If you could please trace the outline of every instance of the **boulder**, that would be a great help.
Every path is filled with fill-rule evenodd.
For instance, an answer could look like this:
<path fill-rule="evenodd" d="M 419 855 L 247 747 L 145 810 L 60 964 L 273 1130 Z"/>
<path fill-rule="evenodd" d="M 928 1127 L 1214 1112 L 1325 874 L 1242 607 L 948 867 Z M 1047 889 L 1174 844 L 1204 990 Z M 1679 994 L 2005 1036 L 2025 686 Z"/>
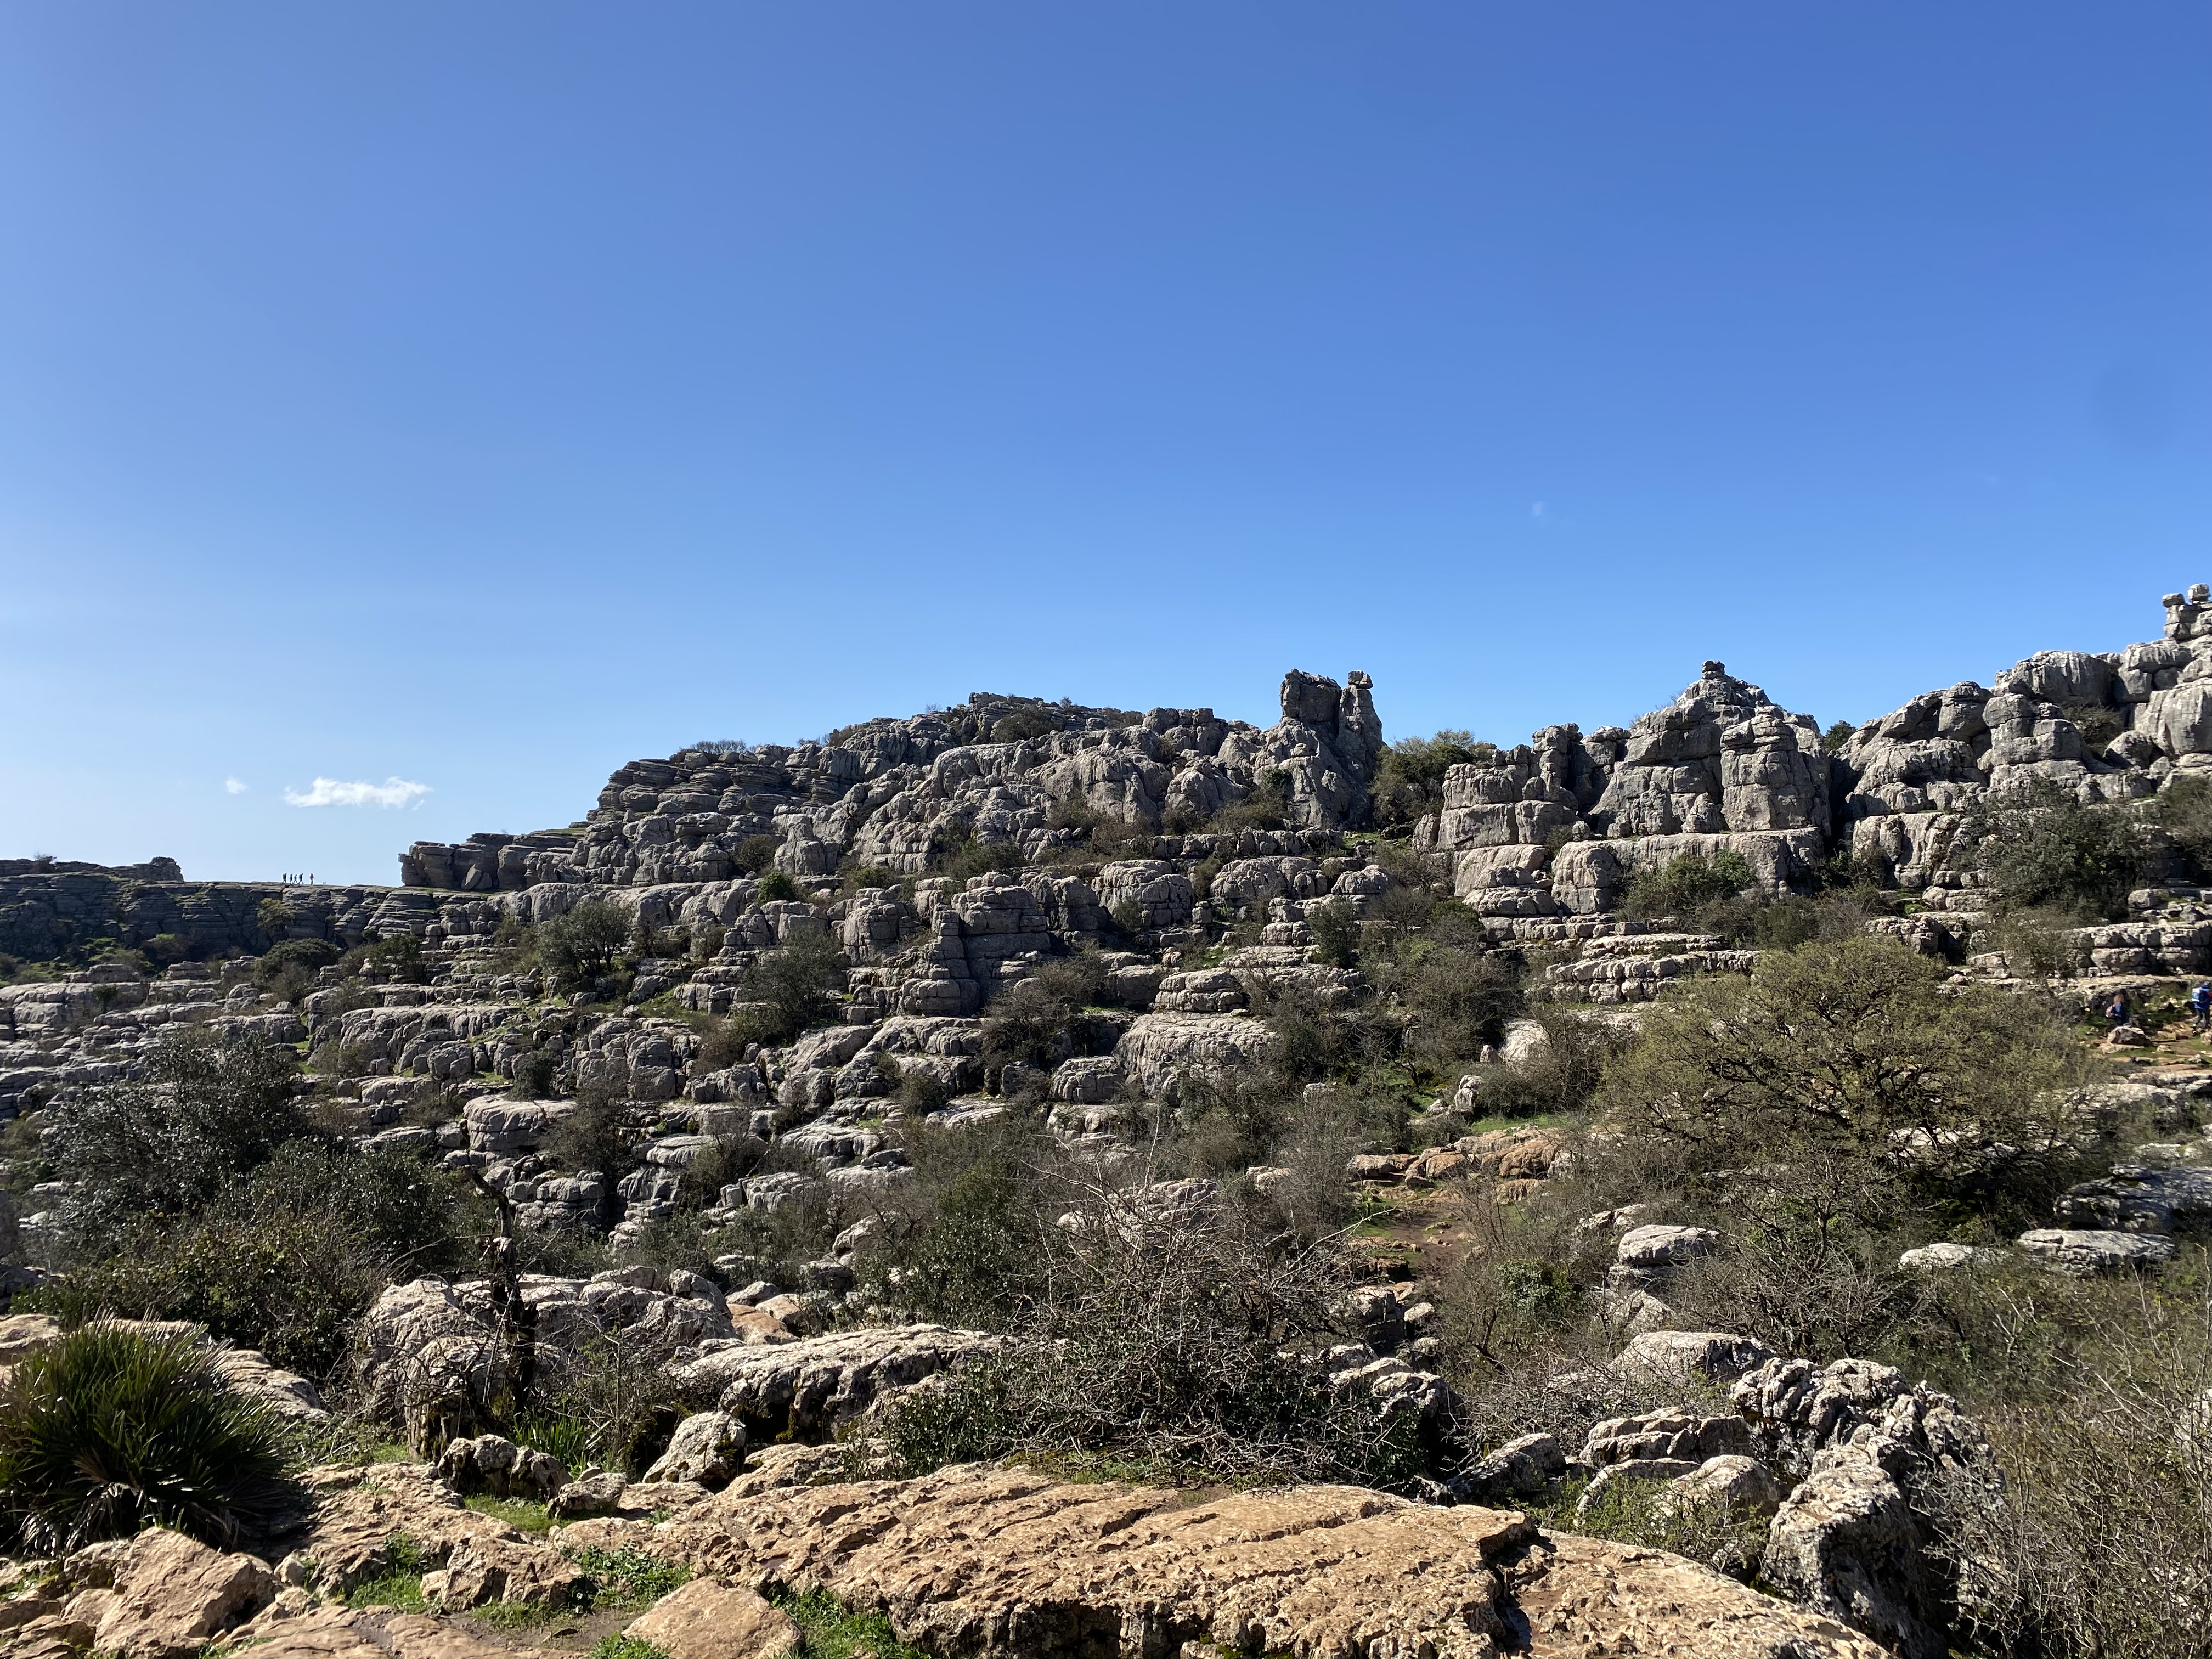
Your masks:
<path fill-rule="evenodd" d="M 1804 1358 L 1777 1358 L 1745 1373 L 1729 1389 L 1729 1403 L 1752 1430 L 1760 1459 L 1771 1466 L 1802 1476 L 1821 1450 L 1852 1443 L 1893 1472 L 1916 1474 L 1930 1467 L 1957 1468 L 1976 1464 L 1990 1456 L 1987 1437 L 1978 1424 L 1960 1410 L 1955 1400 L 1923 1384 L 1909 1383 L 1897 1369 L 1870 1361 L 1847 1358 L 1820 1367 Z"/>
<path fill-rule="evenodd" d="M 285 1590 L 262 1615 L 236 1633 L 256 1659 L 515 1659 L 514 1649 L 437 1618 L 392 1612 L 389 1608 L 351 1609 L 340 1605 L 310 1606 L 303 1590 Z M 288 1597 L 300 1601 L 288 1607 Z"/>
<path fill-rule="evenodd" d="M 765 1346 L 730 1340 L 702 1343 L 696 1357 L 669 1366 L 668 1373 L 684 1398 L 714 1407 L 744 1425 L 749 1435 L 764 1440 L 789 1438 L 818 1443 L 896 1393 L 965 1360 L 1000 1351 L 1003 1338 L 927 1324 L 846 1331 Z"/>
<path fill-rule="evenodd" d="M 2212 1218 L 2212 1169 L 2184 1165 L 2154 1167 L 2135 1164 L 2116 1164 L 2107 1177 L 2075 1186 L 2059 1198 L 2055 1207 L 2060 1221 L 2087 1230 L 2161 1234 Z"/>
<path fill-rule="evenodd" d="M 1616 1261 L 1622 1266 L 1649 1271 L 1668 1269 L 1710 1253 L 1720 1242 L 1720 1234 L 1711 1229 L 1693 1226 L 1655 1224 L 1636 1227 L 1622 1236 L 1616 1248 Z"/>
<path fill-rule="evenodd" d="M 1772 1352 L 1748 1338 L 1724 1333 L 1667 1331 L 1650 1331 L 1633 1338 L 1611 1364 L 1613 1370 L 1624 1380 L 1636 1385 L 1677 1389 L 1688 1385 L 1692 1376 L 1711 1382 L 1727 1383 L 1776 1358 Z"/>
<path fill-rule="evenodd" d="M 1944 1659 L 1949 1650 L 1939 1600 L 1911 1504 L 1899 1481 L 1856 1448 L 1841 1447 L 1822 1454 L 1806 1479 L 1796 1487 L 1771 1520 L 1761 1571 L 1765 1580 L 1795 1601 L 1877 1639 L 1904 1659 Z"/>
<path fill-rule="evenodd" d="M 548 1514 L 554 1521 L 565 1522 L 612 1512 L 619 1507 L 629 1483 L 618 1471 L 587 1470 L 562 1487 L 548 1503 Z"/>
<path fill-rule="evenodd" d="M 441 1479 L 461 1494 L 481 1492 L 541 1501 L 550 1498 L 569 1482 L 569 1472 L 561 1462 L 547 1454 L 516 1444 L 495 1434 L 450 1441 L 435 1466 Z"/>
<path fill-rule="evenodd" d="M 395 1570 L 390 1540 L 401 1534 L 414 1542 L 425 1562 L 441 1564 L 465 1549 L 525 1548 L 524 1534 L 494 1516 L 469 1510 L 428 1464 L 389 1463 L 313 1470 L 301 1478 L 318 1501 L 313 1519 L 295 1553 L 315 1565 L 318 1587 L 334 1595 Z"/>
<path fill-rule="evenodd" d="M 751 1590 L 716 1578 L 698 1577 L 680 1587 L 623 1629 L 623 1635 L 650 1644 L 672 1659 L 791 1659 L 803 1647 L 804 1635 L 793 1620 Z"/>
<path fill-rule="evenodd" d="M 422 1593 L 426 1602 L 442 1610 L 461 1611 L 496 1602 L 553 1609 L 572 1602 L 585 1576 L 569 1558 L 542 1546 L 505 1538 L 477 1536 L 453 1547 L 442 1567 L 422 1575 Z"/>
<path fill-rule="evenodd" d="M 1676 1480 L 1661 1500 L 1662 1509 L 1672 1514 L 1705 1506 L 1721 1508 L 1733 1515 L 1771 1517 L 1784 1503 L 1786 1490 L 1769 1470 L 1750 1455 L 1724 1455 L 1707 1459 L 1694 1472 Z"/>
<path fill-rule="evenodd" d="M 2177 1248 L 2171 1238 L 2157 1235 L 2099 1229 L 2039 1229 L 2022 1233 L 2016 1243 L 2025 1254 L 2057 1271 L 2077 1277 L 2160 1267 L 2173 1258 Z"/>
<path fill-rule="evenodd" d="M 267 1565 L 251 1555 L 222 1553 L 179 1532 L 155 1528 L 135 1536 L 114 1571 L 112 1589 L 103 1591 L 93 1646 L 125 1659 L 186 1659 L 273 1599 L 280 1586 Z"/>
<path fill-rule="evenodd" d="M 406 1422 L 412 1436 L 433 1417 L 445 1416 L 472 1427 L 471 1403 L 488 1398 L 496 1358 L 496 1338 L 464 1309 L 450 1285 L 438 1278 L 426 1278 L 386 1287 L 364 1316 L 356 1353 L 366 1414 L 380 1420 Z"/>
<path fill-rule="evenodd" d="M 1656 1458 L 1687 1461 L 1693 1465 L 1723 1455 L 1748 1455 L 1754 1449 L 1749 1428 L 1740 1417 L 1701 1415 L 1674 1411 L 1663 1411 L 1601 1421 L 1592 1427 L 1577 1461 L 1588 1468 L 1599 1469 L 1626 1461 Z"/>
<path fill-rule="evenodd" d="M 1164 1097 L 1184 1073 L 1217 1074 L 1253 1065 L 1271 1051 L 1276 1039 L 1268 1026 L 1256 1019 L 1224 1015 L 1152 1013 L 1140 1016 L 1116 1044 L 1115 1057 L 1122 1074 L 1134 1079 L 1148 1097 Z"/>
<path fill-rule="evenodd" d="M 666 1452 L 650 1467 L 644 1478 L 647 1482 L 690 1481 L 714 1489 L 726 1484 L 742 1468 L 746 1442 L 745 1429 L 737 1419 L 720 1410 L 694 1413 L 678 1424 Z"/>
<path fill-rule="evenodd" d="M 1468 1497 L 1476 1501 L 1492 1503 L 1537 1496 L 1546 1492 L 1551 1482 L 1566 1474 L 1566 1455 L 1555 1436 L 1537 1432 L 1510 1440 L 1472 1467 L 1462 1479 Z"/>

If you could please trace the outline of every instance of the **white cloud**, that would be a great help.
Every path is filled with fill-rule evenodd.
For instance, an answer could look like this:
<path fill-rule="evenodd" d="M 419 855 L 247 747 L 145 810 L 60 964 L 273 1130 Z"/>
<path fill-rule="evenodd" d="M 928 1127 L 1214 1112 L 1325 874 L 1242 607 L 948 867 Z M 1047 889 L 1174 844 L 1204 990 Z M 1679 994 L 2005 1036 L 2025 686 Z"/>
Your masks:
<path fill-rule="evenodd" d="M 227 793 L 235 796 L 248 792 L 249 786 L 234 776 L 226 777 L 223 786 Z"/>
<path fill-rule="evenodd" d="M 392 777 L 381 785 L 363 781 L 346 781 L 317 776 L 309 790 L 301 792 L 288 788 L 283 793 L 286 804 L 297 807 L 349 806 L 356 807 L 373 805 L 390 809 L 408 806 L 432 792 L 430 786 Z"/>

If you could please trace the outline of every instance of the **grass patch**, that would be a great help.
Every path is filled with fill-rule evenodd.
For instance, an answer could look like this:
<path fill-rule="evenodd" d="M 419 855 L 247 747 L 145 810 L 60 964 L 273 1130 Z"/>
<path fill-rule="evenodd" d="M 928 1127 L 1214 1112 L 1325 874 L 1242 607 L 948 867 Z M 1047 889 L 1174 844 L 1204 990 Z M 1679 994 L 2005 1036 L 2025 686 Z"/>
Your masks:
<path fill-rule="evenodd" d="M 527 1534 L 544 1534 L 553 1524 L 544 1504 L 532 1500 L 499 1497 L 489 1494 L 478 1494 L 465 1498 L 465 1507 L 471 1510 L 489 1516 Z"/>
<path fill-rule="evenodd" d="M 346 1596 L 346 1607 L 355 1609 L 385 1607 L 409 1613 L 423 1613 L 428 1611 L 422 1593 L 421 1574 L 395 1571 L 356 1585 Z"/>
<path fill-rule="evenodd" d="M 805 1659 L 846 1659 L 864 1650 L 880 1659 L 933 1659 L 927 1651 L 900 1643 L 884 1616 L 856 1612 L 827 1592 L 817 1589 L 800 1595 L 786 1595 L 775 1602 L 803 1632 Z"/>
<path fill-rule="evenodd" d="M 577 1419 L 532 1413 L 521 1418 L 514 1427 L 513 1437 L 517 1443 L 554 1457 L 573 1470 L 582 1470 L 593 1462 L 588 1426 Z"/>
<path fill-rule="evenodd" d="M 567 1553 L 587 1579 L 586 1606 L 603 1609 L 650 1605 L 688 1581 L 691 1575 L 688 1567 L 662 1559 L 633 1547 L 613 1550 L 594 1546 Z"/>
<path fill-rule="evenodd" d="M 588 1659 L 669 1659 L 664 1650 L 637 1638 L 618 1633 L 602 1638 L 590 1650 Z"/>

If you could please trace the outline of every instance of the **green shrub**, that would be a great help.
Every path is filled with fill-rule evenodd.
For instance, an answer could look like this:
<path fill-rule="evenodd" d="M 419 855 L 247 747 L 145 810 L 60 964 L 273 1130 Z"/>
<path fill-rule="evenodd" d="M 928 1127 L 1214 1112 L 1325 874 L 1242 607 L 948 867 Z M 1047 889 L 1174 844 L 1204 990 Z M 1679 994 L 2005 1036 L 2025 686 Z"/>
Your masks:
<path fill-rule="evenodd" d="M 308 1061 L 309 1068 L 319 1074 L 345 1079 L 357 1079 L 368 1075 L 371 1063 L 370 1050 L 366 1044 L 326 1042 L 313 1050 Z"/>
<path fill-rule="evenodd" d="M 1610 1481 L 1587 1509 L 1576 1515 L 1572 1505 L 1587 1486 L 1578 1485 L 1563 1493 L 1554 1523 L 1570 1530 L 1683 1556 L 1742 1582 L 1752 1581 L 1762 1560 L 1768 1534 L 1767 1518 L 1754 1510 L 1738 1508 L 1719 1496 L 1685 1495 L 1662 1481 L 1626 1479 Z"/>
<path fill-rule="evenodd" d="M 747 1132 L 719 1134 L 684 1168 L 680 1176 L 680 1202 L 687 1208 L 704 1208 L 716 1202 L 722 1188 L 738 1182 L 759 1169 L 769 1151 L 769 1145 Z"/>
<path fill-rule="evenodd" d="M 555 1457 L 573 1471 L 581 1471 L 592 1464 L 591 1425 L 575 1418 L 544 1412 L 533 1412 L 522 1414 L 509 1426 L 509 1436 L 516 1443 Z"/>
<path fill-rule="evenodd" d="M 746 970 L 740 987 L 740 998 L 766 1010 L 770 1017 L 753 1031 L 750 1041 L 781 1042 L 830 1019 L 835 1011 L 832 993 L 844 988 L 846 975 L 837 939 L 827 932 L 797 933 L 784 946 L 761 953 Z"/>
<path fill-rule="evenodd" d="M 916 1118 L 923 1118 L 949 1104 L 954 1097 L 953 1088 L 934 1073 L 917 1068 L 902 1070 L 896 1097 L 902 1110 Z"/>
<path fill-rule="evenodd" d="M 0 1523 L 38 1554 L 64 1554 L 99 1539 L 128 1536 L 147 1524 L 167 1524 L 219 1547 L 233 1547 L 244 1531 L 265 1524 L 286 1501 L 281 1425 L 267 1410 L 224 1384 L 204 1344 L 184 1338 L 157 1340 L 107 1325 L 83 1328 L 17 1362 L 0 1396 Z"/>
<path fill-rule="evenodd" d="M 1133 1193 L 1075 1192 L 1073 1224 L 1038 1225 L 1031 1235 L 1035 1292 L 1008 1358 L 961 1370 L 939 1386 L 956 1406 L 920 1389 L 890 1408 L 881 1432 L 911 1459 L 907 1472 L 922 1474 L 939 1458 L 1018 1454 L 1120 1461 L 1189 1480 L 1342 1480 L 1391 1489 L 1421 1472 L 1426 1453 L 1415 1418 L 1387 1410 L 1362 1389 L 1334 1389 L 1315 1355 L 1343 1338 L 1345 1326 L 1331 1311 L 1362 1267 L 1334 1244 L 1300 1249 L 1280 1234 L 1270 1212 L 1226 1205 L 1205 1218 L 1169 1214 Z"/>
<path fill-rule="evenodd" d="M 597 1545 L 568 1552 L 570 1558 L 588 1580 L 583 1592 L 592 1607 L 605 1608 L 648 1605 L 666 1595 L 690 1579 L 690 1569 L 629 1546 L 615 1550 Z"/>
<path fill-rule="evenodd" d="M 1041 707 L 1019 709 L 998 720 L 991 727 L 990 740 L 995 744 L 1015 744 L 1053 733 L 1060 730 L 1060 720 Z"/>
<path fill-rule="evenodd" d="M 514 1067 L 510 1093 L 515 1098 L 526 1100 L 541 1099 L 549 1096 L 553 1090 L 559 1063 L 559 1056 L 549 1049 L 532 1049 L 517 1056 Z"/>
<path fill-rule="evenodd" d="M 2170 777 L 2150 808 L 2150 817 L 2181 858 L 2185 872 L 2197 883 L 2212 882 L 2212 781 L 2197 773 L 2180 773 Z"/>
<path fill-rule="evenodd" d="M 162 933 L 147 940 L 143 949 L 153 964 L 164 969 L 185 959 L 191 954 L 189 941 L 180 935 L 172 933 Z"/>
<path fill-rule="evenodd" d="M 927 868 L 930 874 L 963 880 L 994 871 L 1021 868 L 1024 861 L 1020 848 L 1012 842 L 977 838 L 968 823 L 956 819 L 932 835 L 928 848 Z"/>
<path fill-rule="evenodd" d="M 1975 948 L 2001 951 L 2014 975 L 2027 977 L 2049 977 L 2087 964 L 2085 951 L 2070 935 L 2081 919 L 2077 911 L 2042 907 L 2010 908 L 1999 915 L 1985 930 L 1978 930 Z"/>
<path fill-rule="evenodd" d="M 339 947 L 323 939 L 283 939 L 258 959 L 252 974 L 256 984 L 268 990 L 281 980 L 303 974 L 310 982 L 317 970 L 338 961 L 342 954 Z"/>
<path fill-rule="evenodd" d="M 1048 1183 L 1038 1174 L 1038 1164 L 1050 1153 L 1035 1130 L 1008 1117 L 952 1130 L 911 1129 L 902 1137 L 915 1172 L 879 1200 L 886 1225 L 864 1263 L 872 1287 L 895 1304 L 949 1325 L 1006 1329 L 1029 1310 L 1043 1290 L 1038 1242 L 1046 1218 Z"/>
<path fill-rule="evenodd" d="M 559 1166 L 574 1172 L 599 1171 L 611 1182 L 627 1167 L 634 1141 L 637 1139 L 631 1127 L 626 1103 L 615 1094 L 598 1086 L 580 1089 L 575 1109 L 555 1122 L 545 1140 L 545 1150 Z"/>
<path fill-rule="evenodd" d="M 804 898 L 804 894 L 793 878 L 783 872 L 770 870 L 762 879 L 755 899 L 760 903 L 797 902 Z"/>
<path fill-rule="evenodd" d="M 759 876 L 769 870 L 781 844 L 775 836 L 767 834 L 759 834 L 742 838 L 732 853 L 732 862 L 738 872 Z"/>
<path fill-rule="evenodd" d="M 1509 958 L 1447 936 L 1413 942 L 1388 981 L 1409 1018 L 1403 1041 L 1407 1053 L 1414 1058 L 1439 1065 L 1474 1059 L 1485 1045 L 1502 1042 L 1506 1022 L 1523 1012 L 1520 975 Z"/>
<path fill-rule="evenodd" d="M 1344 969 L 1351 968 L 1357 960 L 1360 927 L 1351 905 L 1339 900 L 1307 909 L 1304 920 L 1313 937 L 1316 960 L 1327 965 Z"/>
<path fill-rule="evenodd" d="M 422 983 L 427 981 L 427 969 L 422 960 L 420 940 L 414 933 L 403 932 L 374 939 L 358 948 L 360 967 L 374 970 L 379 975 L 398 982 Z"/>
<path fill-rule="evenodd" d="M 801 1595 L 783 1595 L 775 1603 L 799 1626 L 805 1638 L 804 1659 L 932 1659 L 932 1655 L 899 1641 L 885 1616 L 854 1611 L 826 1591 L 816 1590 Z M 614 1656 L 612 1659 L 634 1659 L 633 1656 Z"/>
<path fill-rule="evenodd" d="M 1245 799 L 1217 812 L 1206 826 L 1211 833 L 1231 833 L 1244 830 L 1279 830 L 1288 827 L 1288 814 L 1292 798 L 1292 785 L 1289 774 L 1277 768 L 1264 769 L 1256 775 L 1255 788 Z"/>
<path fill-rule="evenodd" d="M 103 1314 L 193 1321 L 229 1341 L 264 1351 L 275 1364 L 326 1381 L 340 1371 L 354 1323 L 392 1278 L 455 1269 L 468 1260 L 475 1203 L 458 1178 L 403 1154 L 367 1153 L 295 1140 L 257 1169 L 235 1176 L 196 1212 L 173 1218 L 142 1218 L 99 1243 L 104 1253 L 30 1293 L 24 1303 L 77 1323 Z"/>
<path fill-rule="evenodd" d="M 1622 908 L 1630 917 L 1646 920 L 1669 917 L 1692 919 L 1706 908 L 1734 897 L 1751 884 L 1753 872 L 1741 854 L 1724 848 L 1709 859 L 1697 853 L 1681 854 L 1661 867 L 1638 870 L 1632 878 Z"/>
<path fill-rule="evenodd" d="M 1429 738 L 1407 738 L 1387 746 L 1381 758 L 1372 791 L 1374 824 L 1385 830 L 1412 824 L 1441 807 L 1444 774 L 1455 764 L 1487 765 L 1496 759 L 1496 745 L 1474 741 L 1468 731 L 1446 729 Z"/>
<path fill-rule="evenodd" d="M 1590 1103 L 1607 1070 L 1633 1042 L 1628 1032 L 1588 1011 L 1556 1004 L 1537 1006 L 1531 1013 L 1546 1034 L 1547 1042 L 1520 1061 L 1484 1070 L 1480 1081 L 1480 1110 L 1487 1115 L 1507 1119 L 1546 1117 L 1582 1112 Z"/>

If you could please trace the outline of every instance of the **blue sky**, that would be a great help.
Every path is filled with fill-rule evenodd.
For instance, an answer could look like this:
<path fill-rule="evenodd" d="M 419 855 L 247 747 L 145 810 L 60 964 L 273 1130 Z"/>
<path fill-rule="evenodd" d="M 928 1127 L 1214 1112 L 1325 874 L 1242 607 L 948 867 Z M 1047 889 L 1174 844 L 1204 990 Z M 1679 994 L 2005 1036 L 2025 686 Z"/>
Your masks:
<path fill-rule="evenodd" d="M 1459 726 L 1510 741 L 1552 720 L 1625 724 L 1721 659 L 1796 709 L 1855 720 L 2047 646 L 2106 649 L 2157 633 L 2159 593 L 2212 574 L 2212 9 L 2201 5 L 985 4 L 60 4 L 0 9 L 0 855 L 180 859 L 188 875 L 390 880 L 407 841 L 568 823 L 617 763 L 708 736 L 782 741 L 989 690 L 1271 719 L 1280 672 L 1368 670 L 1392 734 Z"/>

